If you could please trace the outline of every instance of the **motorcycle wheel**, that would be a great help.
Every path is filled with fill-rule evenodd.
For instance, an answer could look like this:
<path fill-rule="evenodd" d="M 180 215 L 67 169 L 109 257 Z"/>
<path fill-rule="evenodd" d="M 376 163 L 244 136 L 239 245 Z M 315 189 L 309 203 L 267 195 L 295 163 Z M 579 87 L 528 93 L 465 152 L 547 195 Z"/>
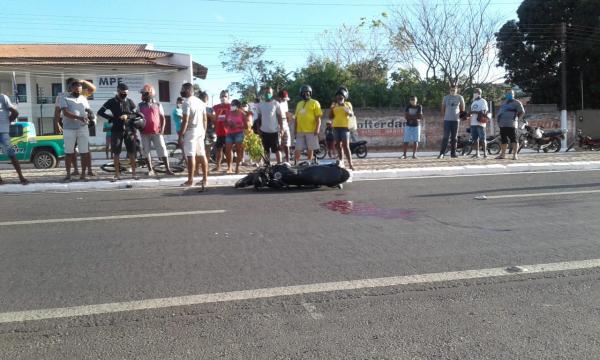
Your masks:
<path fill-rule="evenodd" d="M 549 145 L 542 150 L 546 153 L 551 152 L 556 152 L 560 151 L 561 147 L 561 143 L 559 139 L 553 138 L 555 139 L 552 139 Z"/>
<path fill-rule="evenodd" d="M 466 155 L 470 155 L 473 149 L 472 145 L 464 145 L 462 149 L 461 155 L 464 156 Z"/>
<path fill-rule="evenodd" d="M 251 185 L 254 183 L 255 175 L 256 174 L 250 174 L 238 180 L 235 184 L 235 188 L 243 188 Z"/>
<path fill-rule="evenodd" d="M 100 166 L 101 169 L 106 172 L 113 173 L 115 172 L 115 169 L 114 162 L 111 161 Z M 126 168 L 124 166 L 120 165 L 120 172 L 125 172 L 126 170 Z"/>
<path fill-rule="evenodd" d="M 366 157 L 368 152 L 366 145 L 359 145 L 356 149 L 356 151 L 355 152 L 357 157 L 362 159 Z"/>
<path fill-rule="evenodd" d="M 494 142 L 487 145 L 487 150 L 489 155 L 496 155 L 500 153 L 501 149 L 500 145 L 498 143 Z"/>
<path fill-rule="evenodd" d="M 327 149 L 325 144 L 321 142 L 319 144 L 319 149 L 315 151 L 315 157 L 320 160 L 324 159 L 326 157 L 327 153 Z"/>

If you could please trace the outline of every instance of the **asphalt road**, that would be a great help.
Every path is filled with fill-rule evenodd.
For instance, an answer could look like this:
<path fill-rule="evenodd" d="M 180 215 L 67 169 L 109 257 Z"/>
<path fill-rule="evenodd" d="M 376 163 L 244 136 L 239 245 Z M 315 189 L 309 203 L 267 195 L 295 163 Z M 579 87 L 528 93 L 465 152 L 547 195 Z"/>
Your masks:
<path fill-rule="evenodd" d="M 348 184 L 342 191 L 329 189 L 281 192 L 226 189 L 212 189 L 207 193 L 177 190 L 136 190 L 7 196 L 0 197 L 0 314 L 36 310 L 217 293 L 356 280 L 584 260 L 600 258 L 598 206 L 600 184 L 598 171 L 372 181 Z M 496 277 L 443 281 L 339 291 L 310 292 L 294 295 L 190 305 L 72 317 L 21 322 L 0 322 L 0 359 L 219 359 L 596 359 L 600 350 L 600 293 L 598 268 Z M 159 217 L 81 221 L 76 218 L 103 217 L 163 212 Z M 67 222 L 21 224 L 12 222 L 47 219 L 72 219 Z M 220 214 L 186 214 L 174 216 L 170 213 L 222 209 Z M 473 199 L 485 193 L 489 200 Z"/>

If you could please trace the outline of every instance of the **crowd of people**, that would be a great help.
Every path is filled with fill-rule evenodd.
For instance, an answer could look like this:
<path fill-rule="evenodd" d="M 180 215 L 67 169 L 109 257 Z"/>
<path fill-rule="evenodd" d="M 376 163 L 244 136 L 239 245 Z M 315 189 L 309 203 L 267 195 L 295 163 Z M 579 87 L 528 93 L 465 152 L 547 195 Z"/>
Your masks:
<path fill-rule="evenodd" d="M 213 146 L 216 154 L 214 171 L 220 171 L 225 153 L 226 174 L 239 173 L 241 164 L 244 160 L 244 137 L 251 132 L 259 134 L 267 161 L 273 153 L 277 162 L 290 162 L 292 142 L 294 138 L 294 161 L 298 162 L 305 150 L 307 160 L 313 160 L 314 152 L 320 147 L 319 136 L 324 112 L 319 102 L 312 98 L 313 90 L 308 84 L 299 89 L 299 100 L 293 113 L 288 109 L 289 93 L 283 89 L 275 98 L 273 89 L 267 86 L 261 90 L 259 99 L 250 104 L 236 99 L 231 101 L 227 90 L 221 91 L 219 104 L 209 107 L 207 93 L 195 94 L 192 83 L 184 83 L 172 115 L 189 176 L 182 186 L 188 187 L 196 185 L 205 190 L 209 173 L 208 159 Z M 138 104 L 129 98 L 128 84 L 119 83 L 114 97 L 106 101 L 96 114 L 107 120 L 104 128 L 107 143 L 106 154 L 112 153 L 115 171 L 113 181 L 120 181 L 120 160 L 123 144 L 129 158 L 132 180 L 140 179 L 136 167 L 136 154 L 140 151 L 147 160 L 148 176 L 155 176 L 150 150 L 155 149 L 159 158 L 165 165 L 167 174 L 174 175 L 169 167 L 168 154 L 163 134 L 167 120 L 162 106 L 155 98 L 156 92 L 152 85 L 144 85 L 140 92 L 142 101 Z M 67 80 L 67 91 L 57 96 L 55 110 L 55 126 L 64 137 L 66 183 L 79 174 L 81 181 L 96 175 L 92 168 L 88 127 L 95 126 L 95 114 L 91 109 L 87 98 L 97 90 L 91 82 L 71 78 Z M 457 86 L 451 86 L 449 93 L 443 99 L 441 109 L 444 119 L 444 128 L 439 159 L 444 157 L 449 145 L 451 158 L 456 157 L 457 137 L 460 120 L 469 121 L 471 135 L 475 150 L 474 158 L 487 157 L 485 129 L 489 120 L 489 108 L 480 88 L 474 90 L 470 111 L 465 111 L 465 100 L 458 92 Z M 329 156 L 339 159 L 342 165 L 354 170 L 350 148 L 350 131 L 356 120 L 347 87 L 339 86 L 329 107 L 324 133 Z M 514 98 L 514 92 L 508 89 L 497 116 L 502 141 L 499 159 L 505 158 L 508 142 L 513 144 L 512 158 L 517 160 L 516 142 L 518 122 L 524 115 L 523 104 Z M 407 159 L 408 146 L 412 143 L 412 159 L 416 158 L 423 120 L 423 109 L 416 96 L 412 96 L 404 114 L 406 120 L 401 159 Z M 0 147 L 9 156 L 22 184 L 27 184 L 10 143 L 9 124 L 17 118 L 19 112 L 6 95 L 0 94 Z M 81 173 L 77 167 L 76 148 L 81 157 Z M 202 177 L 200 182 L 194 184 L 194 177 Z"/>

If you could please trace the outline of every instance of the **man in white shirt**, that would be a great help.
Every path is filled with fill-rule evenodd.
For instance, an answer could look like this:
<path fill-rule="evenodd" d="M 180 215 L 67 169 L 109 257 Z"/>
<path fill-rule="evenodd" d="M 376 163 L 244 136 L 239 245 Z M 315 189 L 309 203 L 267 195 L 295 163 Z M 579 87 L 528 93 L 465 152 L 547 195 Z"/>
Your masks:
<path fill-rule="evenodd" d="M 279 142 L 283 126 L 282 112 L 279 103 L 273 99 L 273 90 L 270 86 L 263 89 L 263 100 L 258 105 L 258 121 L 260 121 L 260 132 L 266 157 L 270 159 L 271 152 L 275 152 L 277 164 L 281 162 L 281 156 L 279 150 Z"/>
<path fill-rule="evenodd" d="M 479 88 L 475 88 L 473 96 L 473 101 L 471 105 L 470 114 L 471 136 L 472 142 L 476 152 L 473 158 L 480 158 L 479 149 L 480 151 L 480 144 L 483 143 L 483 158 L 487 158 L 486 149 L 487 145 L 486 140 L 486 134 L 487 114 L 489 110 L 487 102 L 482 96 L 482 90 Z"/>
<path fill-rule="evenodd" d="M 193 186 L 194 176 L 196 164 L 199 163 L 202 168 L 202 172 L 203 178 L 201 184 L 201 191 L 205 190 L 207 183 L 208 167 L 208 163 L 206 158 L 205 145 L 204 141 L 207 123 L 207 114 L 206 110 L 207 106 L 202 100 L 193 95 L 193 86 L 190 82 L 182 85 L 180 96 L 185 99 L 182 106 L 182 119 L 181 128 L 179 134 L 179 143 L 182 145 L 184 153 L 187 158 L 188 180 L 182 186 L 189 187 Z"/>

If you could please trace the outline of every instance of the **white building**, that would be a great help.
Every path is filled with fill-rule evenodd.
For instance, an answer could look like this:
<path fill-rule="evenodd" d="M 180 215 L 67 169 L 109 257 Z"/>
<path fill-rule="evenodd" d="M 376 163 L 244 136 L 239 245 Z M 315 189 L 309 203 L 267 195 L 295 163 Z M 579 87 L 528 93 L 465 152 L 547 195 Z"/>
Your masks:
<path fill-rule="evenodd" d="M 162 103 L 168 120 L 165 133 L 174 138 L 174 128 L 170 115 L 180 91 L 181 85 L 196 78 L 206 79 L 207 68 L 192 61 L 191 55 L 153 50 L 151 45 L 132 44 L 0 44 L 0 92 L 10 96 L 14 101 L 13 80 L 14 71 L 19 95 L 18 107 L 20 118 L 29 120 L 36 124 L 38 134 L 55 134 L 53 119 L 55 98 L 63 90 L 66 79 L 72 77 L 91 81 L 97 88 L 97 92 L 89 99 L 92 110 L 97 111 L 106 100 L 114 96 L 118 82 L 126 83 L 129 87 L 129 95 L 136 103 L 141 101 L 139 91 L 144 84 L 152 84 L 157 91 L 157 100 Z M 93 144 L 104 144 L 103 124 L 105 120 L 99 118 L 95 136 L 91 140 Z"/>

